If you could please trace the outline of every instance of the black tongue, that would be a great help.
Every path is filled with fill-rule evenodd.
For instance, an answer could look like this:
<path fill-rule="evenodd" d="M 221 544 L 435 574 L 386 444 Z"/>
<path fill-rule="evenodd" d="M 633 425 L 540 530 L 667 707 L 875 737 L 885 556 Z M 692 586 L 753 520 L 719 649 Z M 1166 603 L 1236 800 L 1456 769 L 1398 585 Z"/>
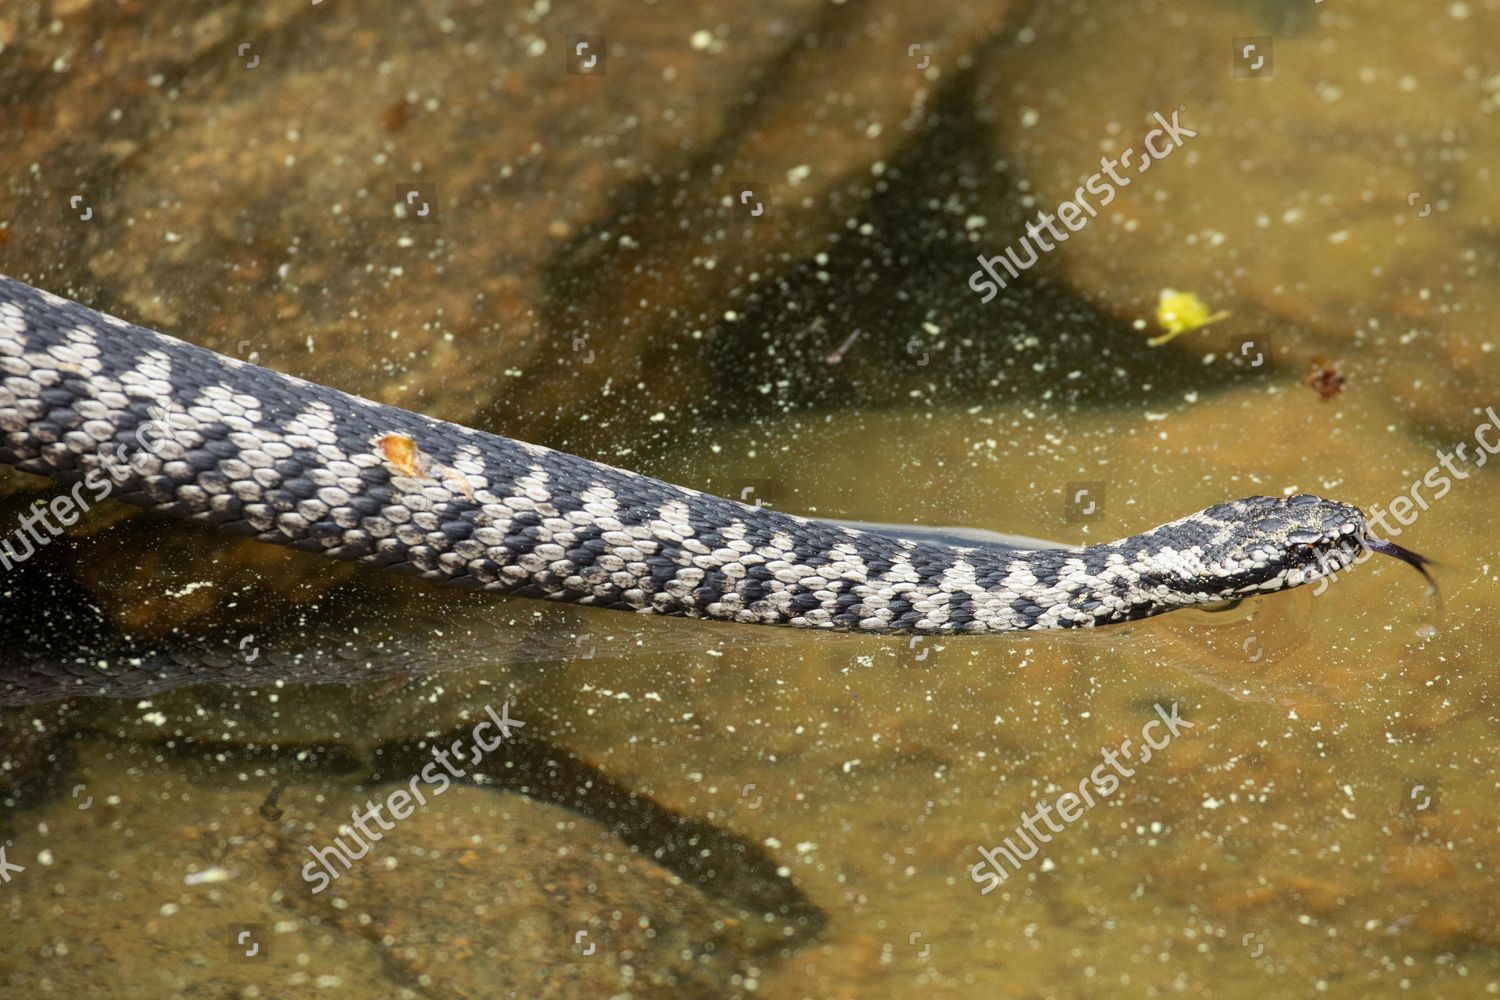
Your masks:
<path fill-rule="evenodd" d="M 1442 606 L 1441 595 L 1436 581 L 1426 567 L 1435 563 L 1430 559 L 1387 540 L 1370 537 L 1364 540 L 1365 547 L 1372 551 L 1394 557 L 1416 568 L 1427 581 L 1437 604 L 1439 619 L 1442 615 Z"/>

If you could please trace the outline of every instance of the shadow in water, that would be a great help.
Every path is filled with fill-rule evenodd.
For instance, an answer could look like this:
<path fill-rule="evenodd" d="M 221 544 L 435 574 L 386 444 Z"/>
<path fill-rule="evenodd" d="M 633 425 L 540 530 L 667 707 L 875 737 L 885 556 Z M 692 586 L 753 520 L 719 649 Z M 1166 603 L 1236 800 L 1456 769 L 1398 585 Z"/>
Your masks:
<path fill-rule="evenodd" d="M 758 845 L 732 832 L 675 812 L 609 778 L 577 754 L 513 733 L 507 740 L 504 760 L 486 760 L 473 771 L 486 779 L 480 786 L 517 794 L 574 811 L 603 825 L 610 833 L 703 892 L 744 911 L 746 916 L 781 924 L 784 945 L 797 947 L 817 937 L 826 925 L 826 916 L 789 878 L 779 873 L 777 862 Z M 370 781 L 402 780 L 431 762 L 431 748 L 469 737 L 473 726 L 466 725 L 432 739 L 387 742 L 374 751 L 376 766 Z"/>

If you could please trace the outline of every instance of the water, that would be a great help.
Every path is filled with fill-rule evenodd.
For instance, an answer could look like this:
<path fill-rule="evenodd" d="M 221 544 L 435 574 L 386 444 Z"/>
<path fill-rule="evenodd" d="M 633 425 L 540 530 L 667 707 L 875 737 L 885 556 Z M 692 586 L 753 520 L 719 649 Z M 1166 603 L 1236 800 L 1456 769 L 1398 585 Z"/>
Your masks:
<path fill-rule="evenodd" d="M 1481 428 L 1500 395 L 1489 322 L 1495 265 L 1487 117 L 1495 112 L 1492 5 L 1017 4 L 996 39 L 982 42 L 983 4 L 941 29 L 913 8 L 829 14 L 826 36 L 878 40 L 891 60 L 834 45 L 772 87 L 750 71 L 809 26 L 793 8 L 720 29 L 656 11 L 680 74 L 719 37 L 747 39 L 701 103 L 760 93 L 759 127 L 794 122 L 797 142 L 691 124 L 689 147 L 762 188 L 772 219 L 736 219 L 714 171 L 686 163 L 604 101 L 664 91 L 637 112 L 659 126 L 690 84 L 634 75 L 646 30 L 620 13 L 604 80 L 550 78 L 515 53 L 572 28 L 541 12 L 418 14 L 301 13 L 347 51 L 256 35 L 268 75 L 190 76 L 181 101 L 158 95 L 119 128 L 149 149 L 222 148 L 220 111 L 266 142 L 290 126 L 256 117 L 264 102 L 327 78 L 362 82 L 358 41 L 384 51 L 398 80 L 309 111 L 289 170 L 355 205 L 385 200 L 386 171 L 336 182 L 331 158 L 378 152 L 438 178 L 442 220 L 419 228 L 371 211 L 338 243 L 298 235 L 330 218 L 320 193 L 279 214 L 249 196 L 258 160 L 220 180 L 245 207 L 228 211 L 189 175 L 161 208 L 156 157 L 128 170 L 64 150 L 84 176 L 111 179 L 99 216 L 137 222 L 57 235 L 49 184 L 6 165 L 22 208 L 0 233 L 0 269 L 190 335 L 228 352 L 251 336 L 263 363 L 724 495 L 830 518 L 982 527 L 1083 544 L 1126 536 L 1229 497 L 1307 491 L 1401 514 L 1395 539 L 1435 560 L 1441 607 L 1410 568 L 1379 558 L 1314 587 L 1215 613 L 1184 613 L 1095 634 L 911 642 L 655 622 L 324 572 L 312 558 L 228 542 L 160 520 L 104 511 L 31 567 L 54 590 L 5 593 L 14 621 L 82 622 L 85 609 L 162 642 L 178 629 L 266 659 L 311 639 L 420 662 L 358 685 L 211 687 L 7 710 L 0 720 L 11 792 L 0 825 L 7 860 L 0 976 L 8 995 L 1018 997 L 1480 996 L 1499 991 L 1495 712 L 1497 490 Z M 967 285 L 978 254 L 998 254 L 1094 169 L 1180 105 L 1198 132 L 989 304 Z M 315 849 L 352 841 L 350 813 L 418 787 L 428 798 L 319 893 L 305 874 Z M 800 95 L 838 90 L 878 103 L 861 81 L 929 96 L 849 116 L 884 128 L 854 152 L 840 127 L 803 116 Z M 503 705 L 523 726 L 439 792 L 423 770 Z M 450 136 L 444 113 L 470 124 L 527 107 L 516 91 L 584 107 L 573 144 L 531 119 Z M 1187 289 L 1230 318 L 1150 349 L 1159 292 Z M 139 25 L 66 16 L 53 41 L 17 32 L 23 69 L 75 37 L 134 38 Z M 1050 839 L 995 880 L 974 878 L 981 848 L 1021 845 L 1026 815 Z M 1238 76 L 1232 39 L 1274 37 L 1274 75 Z M 55 92 L 88 105 L 79 80 L 23 76 L 22 107 Z M 1325 400 L 1303 380 L 1320 354 L 1346 377 L 1342 393 Z M 590 180 L 613 195 L 570 217 L 546 192 L 581 192 Z M 933 74 L 906 58 L 905 39 L 944 33 Z M 16 518 L 39 484 L 8 477 L 2 512 Z M 785 174 L 806 163 L 813 208 L 799 213 Z M 248 245 L 205 223 L 215 212 L 249 226 Z M 243 276 L 229 296 L 215 252 Z"/>

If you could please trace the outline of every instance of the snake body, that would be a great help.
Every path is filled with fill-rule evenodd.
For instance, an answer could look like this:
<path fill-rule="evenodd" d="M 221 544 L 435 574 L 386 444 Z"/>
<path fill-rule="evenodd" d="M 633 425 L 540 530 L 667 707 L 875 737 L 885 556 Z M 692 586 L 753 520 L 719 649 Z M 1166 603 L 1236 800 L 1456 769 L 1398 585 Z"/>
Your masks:
<path fill-rule="evenodd" d="M 204 521 L 230 532 L 462 587 L 667 616 L 873 633 L 988 633 L 1098 626 L 1297 586 L 1343 569 L 1370 541 L 1364 517 L 1354 506 L 1309 495 L 1236 499 L 1119 540 L 1079 549 L 949 545 L 863 531 L 705 494 L 614 467 L 385 405 L 249 364 L 115 318 L 15 280 L 0 276 L 0 462 L 162 513 Z"/>

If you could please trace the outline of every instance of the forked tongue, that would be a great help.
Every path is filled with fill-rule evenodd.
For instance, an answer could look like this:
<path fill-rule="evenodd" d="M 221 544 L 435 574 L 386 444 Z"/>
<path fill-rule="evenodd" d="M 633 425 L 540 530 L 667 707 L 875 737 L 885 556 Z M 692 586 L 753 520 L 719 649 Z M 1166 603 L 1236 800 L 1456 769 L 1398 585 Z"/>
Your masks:
<path fill-rule="evenodd" d="M 1426 567 L 1434 564 L 1433 560 L 1405 548 L 1387 540 L 1371 537 L 1367 537 L 1364 541 L 1365 547 L 1372 551 L 1394 557 L 1416 568 L 1427 581 L 1436 606 L 1438 622 L 1442 622 L 1443 608 L 1441 595 L 1436 581 Z"/>

